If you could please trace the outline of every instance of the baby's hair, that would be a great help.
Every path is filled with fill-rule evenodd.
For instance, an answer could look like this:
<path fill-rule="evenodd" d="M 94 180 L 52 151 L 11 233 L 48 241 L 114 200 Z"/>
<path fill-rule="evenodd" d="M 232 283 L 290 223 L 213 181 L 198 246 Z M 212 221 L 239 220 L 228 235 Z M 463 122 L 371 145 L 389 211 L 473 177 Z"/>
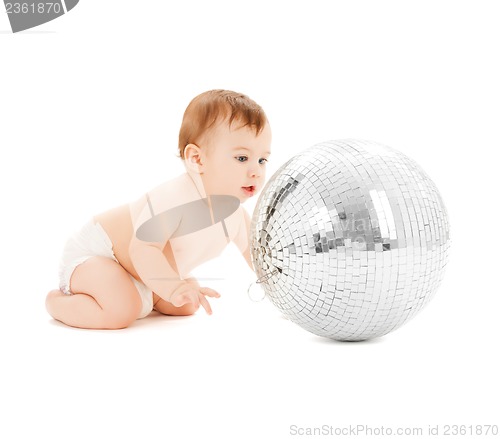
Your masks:
<path fill-rule="evenodd" d="M 242 126 L 248 126 L 254 129 L 256 136 L 262 131 L 267 121 L 267 118 L 262 108 L 254 101 L 247 96 L 243 94 L 227 90 L 217 89 L 205 92 L 195 97 L 189 104 L 185 111 L 182 122 L 179 134 L 179 157 L 184 160 L 184 150 L 187 145 L 191 143 L 196 144 L 201 136 L 217 122 L 225 119 L 229 117 L 229 127 L 234 120 L 241 122 Z"/>

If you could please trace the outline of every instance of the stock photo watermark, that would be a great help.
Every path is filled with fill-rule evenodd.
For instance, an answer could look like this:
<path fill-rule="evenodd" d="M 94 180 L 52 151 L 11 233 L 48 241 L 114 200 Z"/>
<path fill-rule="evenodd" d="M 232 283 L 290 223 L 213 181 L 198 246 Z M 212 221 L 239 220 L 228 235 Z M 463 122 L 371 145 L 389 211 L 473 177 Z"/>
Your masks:
<path fill-rule="evenodd" d="M 318 426 L 302 426 L 294 424 L 289 426 L 289 436 L 302 437 L 327 436 L 334 437 L 379 437 L 383 436 L 402 437 L 453 437 L 457 436 L 464 437 L 499 437 L 499 426 L 494 424 L 470 424 L 466 425 L 448 424 L 432 424 L 421 427 L 411 426 L 392 426 L 359 424 L 343 426 L 334 426 L 326 424 Z"/>
<path fill-rule="evenodd" d="M 48 2 L 44 1 L 24 1 L 20 2 L 4 0 L 5 9 L 8 16 L 11 27 L 13 33 L 19 32 L 39 26 L 55 19 L 63 15 L 71 10 L 78 4 L 79 0 L 60 0 Z"/>

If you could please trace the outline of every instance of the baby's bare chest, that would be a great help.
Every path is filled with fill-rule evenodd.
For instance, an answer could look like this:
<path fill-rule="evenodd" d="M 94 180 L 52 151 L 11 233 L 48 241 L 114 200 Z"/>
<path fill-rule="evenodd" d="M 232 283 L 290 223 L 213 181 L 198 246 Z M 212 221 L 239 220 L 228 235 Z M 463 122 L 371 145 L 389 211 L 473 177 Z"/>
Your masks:
<path fill-rule="evenodd" d="M 224 220 L 199 229 L 193 232 L 174 237 L 169 240 L 176 263 L 181 277 L 188 274 L 193 268 L 219 256 L 236 235 L 241 224 L 238 214 L 234 214 Z"/>

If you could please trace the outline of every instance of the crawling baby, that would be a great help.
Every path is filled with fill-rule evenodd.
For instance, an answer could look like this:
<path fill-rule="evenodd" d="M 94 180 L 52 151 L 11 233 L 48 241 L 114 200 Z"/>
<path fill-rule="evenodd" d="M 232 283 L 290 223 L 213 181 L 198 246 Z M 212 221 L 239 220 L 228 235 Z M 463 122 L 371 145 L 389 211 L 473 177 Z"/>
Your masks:
<path fill-rule="evenodd" d="M 241 204 L 262 190 L 266 175 L 266 163 L 270 155 L 271 131 L 265 114 L 261 107 L 245 95 L 225 90 L 212 90 L 194 97 L 185 111 L 179 135 L 179 156 L 184 163 L 187 172 L 152 189 L 135 201 L 96 215 L 68 240 L 64 248 L 59 267 L 59 288 L 48 293 L 46 300 L 47 311 L 55 319 L 73 327 L 99 329 L 118 329 L 127 327 L 137 319 L 145 317 L 153 310 L 169 315 L 189 315 L 195 313 L 201 304 L 209 315 L 212 311 L 207 297 L 217 298 L 221 295 L 211 288 L 203 287 L 189 273 L 195 267 L 219 255 L 230 242 L 234 242 L 253 271 L 248 242 L 250 217 Z"/>

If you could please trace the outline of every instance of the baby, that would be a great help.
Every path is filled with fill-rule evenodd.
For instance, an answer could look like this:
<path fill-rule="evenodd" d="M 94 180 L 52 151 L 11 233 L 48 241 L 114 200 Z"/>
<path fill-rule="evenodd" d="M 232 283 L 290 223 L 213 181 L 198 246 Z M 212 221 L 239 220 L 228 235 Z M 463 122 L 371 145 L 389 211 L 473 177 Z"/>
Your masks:
<path fill-rule="evenodd" d="M 213 312 L 206 297 L 219 298 L 220 294 L 211 288 L 203 287 L 188 273 L 195 267 L 219 255 L 231 240 L 238 247 L 252 270 L 248 238 L 251 218 L 241 204 L 258 193 L 265 183 L 266 163 L 270 155 L 271 131 L 265 114 L 261 107 L 245 95 L 225 90 L 213 90 L 201 94 L 192 100 L 185 111 L 179 135 L 179 157 L 184 161 L 186 172 L 152 189 L 135 201 L 96 215 L 68 240 L 64 248 L 59 267 L 60 288 L 49 292 L 46 299 L 47 310 L 53 318 L 73 327 L 100 329 L 118 329 L 127 327 L 138 318 L 146 317 L 153 309 L 166 315 L 192 315 L 201 305 L 209 315 Z"/>

